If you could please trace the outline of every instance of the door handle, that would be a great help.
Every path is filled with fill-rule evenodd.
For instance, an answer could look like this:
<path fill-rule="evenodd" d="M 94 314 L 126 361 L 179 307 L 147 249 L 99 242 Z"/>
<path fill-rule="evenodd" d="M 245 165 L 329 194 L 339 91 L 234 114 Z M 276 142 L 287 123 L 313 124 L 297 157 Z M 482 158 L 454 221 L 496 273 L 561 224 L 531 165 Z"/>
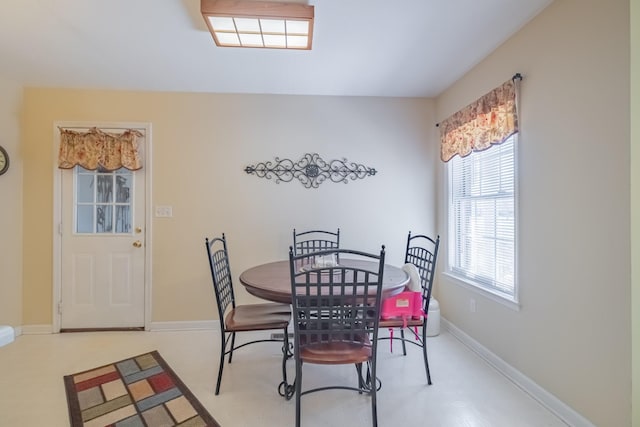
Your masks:
<path fill-rule="evenodd" d="M 134 247 L 138 248 L 142 247 L 142 245 L 141 241 L 137 240 L 139 241 L 135 241 L 133 244 Z"/>

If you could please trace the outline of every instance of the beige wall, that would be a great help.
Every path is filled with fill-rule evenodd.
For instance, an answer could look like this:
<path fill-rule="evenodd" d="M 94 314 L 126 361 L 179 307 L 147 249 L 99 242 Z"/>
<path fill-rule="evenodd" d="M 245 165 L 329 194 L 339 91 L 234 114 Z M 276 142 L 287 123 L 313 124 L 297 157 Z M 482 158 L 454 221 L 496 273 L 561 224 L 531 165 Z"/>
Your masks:
<path fill-rule="evenodd" d="M 25 92 L 24 125 L 25 177 L 24 324 L 52 324 L 52 229 L 53 123 L 57 121 L 148 122 L 152 123 L 153 177 L 153 204 L 173 206 L 173 218 L 153 219 L 153 321 L 205 320 L 214 318 L 214 302 L 204 244 L 204 237 L 225 232 L 228 238 L 232 269 L 235 277 L 248 266 L 287 257 L 293 227 L 341 228 L 341 245 L 376 252 L 386 243 L 389 262 L 401 264 L 406 234 L 410 230 L 432 234 L 435 230 L 435 187 L 433 174 L 437 148 L 433 141 L 433 101 L 419 99 L 370 98 L 111 92 L 27 88 Z M 375 168 L 380 172 L 375 176 L 346 184 L 324 183 L 317 189 L 305 189 L 299 182 L 279 183 L 247 175 L 243 170 L 245 166 L 277 157 L 297 159 L 306 152 L 319 152 L 325 159 L 346 158 Z M 252 299 L 236 281 L 242 302 Z"/>
<path fill-rule="evenodd" d="M 521 307 L 519 311 L 508 308 L 441 275 L 439 282 L 440 299 L 445 316 L 476 340 L 598 426 L 631 426 L 630 292 L 629 107 L 629 0 L 558 0 L 439 97 L 436 102 L 436 117 L 441 120 L 518 72 L 523 73 L 518 164 L 519 189 L 518 278 Z M 446 231 L 446 217 L 441 215 L 438 229 Z M 471 298 L 477 299 L 477 313 L 469 310 Z M 440 194 L 440 207 L 445 205 L 445 196 Z"/>
<path fill-rule="evenodd" d="M 640 0 L 631 0 L 631 110 L 630 114 L 632 118 L 631 123 L 631 228 L 632 292 L 632 358 L 633 382 L 632 405 L 633 409 L 632 426 L 640 426 L 640 308 L 640 252 L 640 123 Z"/>
<path fill-rule="evenodd" d="M 0 178 L 0 325 L 9 325 L 18 328 L 22 323 L 22 176 L 22 153 L 20 149 L 20 118 L 19 113 L 22 100 L 22 89 L 20 85 L 0 77 L 0 145 L 6 149 L 10 158 L 10 169 Z"/>

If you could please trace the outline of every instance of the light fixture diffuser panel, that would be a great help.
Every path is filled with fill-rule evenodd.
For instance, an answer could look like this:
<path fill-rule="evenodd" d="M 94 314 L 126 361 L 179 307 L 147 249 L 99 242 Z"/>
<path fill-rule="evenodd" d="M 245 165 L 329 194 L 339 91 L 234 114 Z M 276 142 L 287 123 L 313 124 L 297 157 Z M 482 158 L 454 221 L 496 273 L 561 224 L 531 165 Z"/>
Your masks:
<path fill-rule="evenodd" d="M 261 30 L 258 19 L 252 18 L 238 18 L 234 18 L 234 19 L 238 33 L 260 33 Z"/>
<path fill-rule="evenodd" d="M 309 21 L 288 20 L 286 21 L 287 33 L 292 34 L 305 35 L 309 34 Z"/>
<path fill-rule="evenodd" d="M 299 49 L 303 49 L 307 47 L 308 39 L 308 37 L 304 36 L 287 36 L 287 47 L 290 48 Z"/>
<path fill-rule="evenodd" d="M 260 19 L 260 25 L 263 33 L 267 34 L 285 34 L 285 20 L 279 19 Z"/>
<path fill-rule="evenodd" d="M 262 40 L 262 36 L 259 34 L 252 34 L 240 33 L 239 36 L 242 46 L 249 47 L 265 47 Z"/>
<path fill-rule="evenodd" d="M 274 35 L 264 34 L 263 37 L 265 47 L 272 48 L 286 48 L 286 39 L 284 35 Z"/>
<path fill-rule="evenodd" d="M 217 42 L 222 46 L 234 46 L 238 47 L 241 46 L 239 38 L 236 33 L 232 33 L 216 32 L 215 34 Z"/>
<path fill-rule="evenodd" d="M 273 1 L 238 0 L 201 0 L 201 12 L 214 39 L 218 46 L 231 47 L 289 48 L 307 50 L 311 49 L 314 14 L 314 6 L 297 3 L 285 3 Z"/>
<path fill-rule="evenodd" d="M 226 17 L 210 16 L 208 19 L 210 23 L 211 27 L 213 27 L 214 31 L 230 31 L 235 32 L 235 26 L 232 17 Z"/>

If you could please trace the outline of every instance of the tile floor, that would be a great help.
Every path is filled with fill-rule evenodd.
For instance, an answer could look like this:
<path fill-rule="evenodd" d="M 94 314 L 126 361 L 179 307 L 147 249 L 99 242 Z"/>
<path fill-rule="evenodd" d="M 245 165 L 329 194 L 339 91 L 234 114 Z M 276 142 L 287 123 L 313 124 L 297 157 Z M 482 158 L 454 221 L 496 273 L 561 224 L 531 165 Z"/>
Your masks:
<path fill-rule="evenodd" d="M 0 348 L 0 427 L 61 427 L 69 425 L 66 401 L 62 377 L 156 349 L 201 402 L 223 427 L 290 426 L 294 424 L 295 402 L 285 400 L 278 395 L 276 387 L 280 380 L 279 347 L 273 343 L 264 343 L 242 348 L 234 357 L 233 363 L 226 366 L 220 396 L 213 395 L 217 373 L 218 333 L 214 331 L 186 331 L 182 332 L 102 332 L 20 336 L 12 343 Z M 486 363 L 444 330 L 439 336 L 430 338 L 429 349 L 433 386 L 427 386 L 419 348 L 410 345 L 407 357 L 402 356 L 397 345 L 391 355 L 387 341 L 381 341 L 379 349 L 379 377 L 384 384 L 378 395 L 378 418 L 380 426 L 487 427 L 567 427 L 564 423 Z M 350 391 L 333 390 L 302 396 L 302 419 L 304 427 L 371 426 L 369 398 Z M 323 366 L 305 365 L 303 388 L 324 382 L 355 381 L 355 370 L 350 366 Z M 293 363 L 289 362 L 289 372 L 293 377 Z"/>

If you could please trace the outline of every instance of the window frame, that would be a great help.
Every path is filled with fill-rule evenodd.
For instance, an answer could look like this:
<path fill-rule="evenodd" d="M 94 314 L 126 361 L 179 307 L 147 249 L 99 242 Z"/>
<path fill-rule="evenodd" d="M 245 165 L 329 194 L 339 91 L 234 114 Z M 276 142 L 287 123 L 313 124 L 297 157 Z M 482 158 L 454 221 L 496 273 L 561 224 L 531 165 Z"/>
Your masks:
<path fill-rule="evenodd" d="M 95 170 L 86 169 L 78 164 L 73 169 L 73 234 L 87 236 L 130 236 L 134 234 L 133 225 L 134 213 L 134 200 L 135 194 L 129 196 L 128 201 L 123 202 L 117 200 L 117 194 L 112 194 L 111 201 L 103 202 L 97 200 L 98 191 L 97 184 L 100 176 L 107 177 L 112 182 L 113 188 L 116 188 L 116 180 L 117 176 L 126 176 L 129 181 L 129 189 L 135 188 L 135 172 L 123 167 L 113 171 L 104 170 L 102 167 Z M 97 228 L 97 211 L 100 206 L 108 206 L 111 213 L 111 231 L 99 231 Z M 80 176 L 91 176 L 93 180 L 92 187 L 93 185 L 91 201 L 87 200 L 80 200 L 79 194 L 80 184 Z M 90 207 L 92 211 L 91 222 L 92 231 L 84 231 L 79 229 L 80 219 L 79 211 L 81 207 Z M 118 207 L 128 207 L 129 231 L 118 231 L 116 224 Z"/>
<path fill-rule="evenodd" d="M 518 177 L 519 151 L 518 147 L 520 138 L 518 132 L 509 138 L 513 138 L 513 162 L 514 180 L 513 184 L 514 232 L 513 236 L 514 242 L 514 272 L 513 295 L 501 291 L 495 287 L 489 286 L 466 275 L 458 273 L 454 267 L 455 261 L 451 256 L 454 256 L 456 235 L 454 225 L 455 219 L 452 213 L 453 200 L 452 189 L 453 170 L 451 160 L 445 164 L 446 203 L 445 210 L 446 225 L 448 230 L 447 237 L 446 264 L 443 273 L 454 282 L 515 310 L 519 310 L 520 306 L 519 292 L 518 243 L 519 219 L 519 181 Z M 498 148 L 492 145 L 488 150 Z"/>

